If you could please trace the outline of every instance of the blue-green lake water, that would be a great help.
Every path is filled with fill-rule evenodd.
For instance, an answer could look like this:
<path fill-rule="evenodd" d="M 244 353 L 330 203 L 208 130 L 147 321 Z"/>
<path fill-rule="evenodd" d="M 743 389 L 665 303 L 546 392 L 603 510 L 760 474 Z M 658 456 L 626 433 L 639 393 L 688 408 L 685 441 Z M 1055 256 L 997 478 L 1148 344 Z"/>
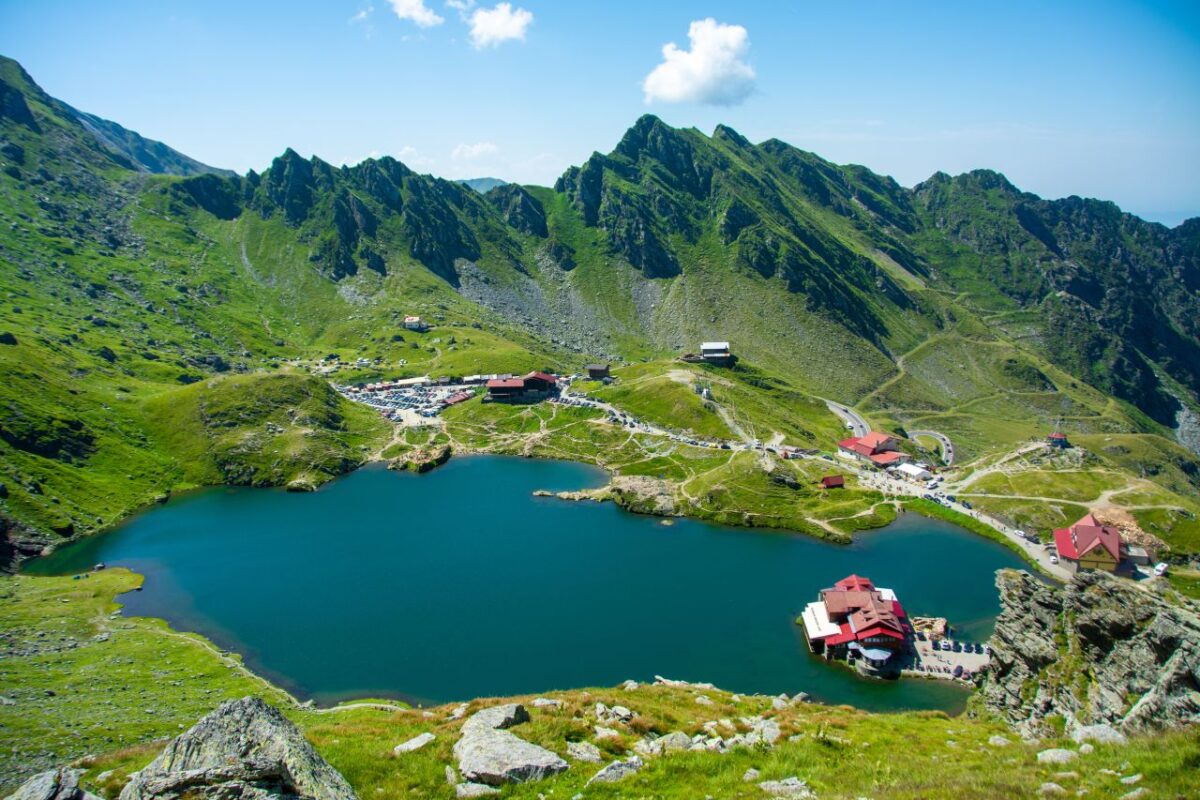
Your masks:
<path fill-rule="evenodd" d="M 83 570 L 99 561 L 145 574 L 145 590 L 122 596 L 126 614 L 166 618 L 177 628 L 196 631 L 245 656 L 247 664 L 298 694 L 324 703 L 355 697 L 398 697 L 425 703 L 651 680 L 656 674 L 746 693 L 808 692 L 818 699 L 876 710 L 907 708 L 961 709 L 967 692 L 946 682 L 914 679 L 886 682 L 865 680 L 811 656 L 793 619 L 820 589 L 853 572 L 896 591 L 909 614 L 947 616 L 962 638 L 984 640 L 999 609 L 994 570 L 1022 565 L 1011 551 L 950 524 L 908 514 L 883 530 L 859 535 L 851 546 L 831 545 L 799 535 L 728 528 L 685 519 L 668 526 L 611 505 L 532 497 L 533 489 L 566 490 L 602 485 L 603 473 L 576 463 L 487 456 L 459 457 L 425 476 L 365 468 L 308 495 L 261 489 L 218 489 L 188 495 L 146 512 L 111 532 L 76 543 L 30 565 L 29 572 L 61 574 Z"/>

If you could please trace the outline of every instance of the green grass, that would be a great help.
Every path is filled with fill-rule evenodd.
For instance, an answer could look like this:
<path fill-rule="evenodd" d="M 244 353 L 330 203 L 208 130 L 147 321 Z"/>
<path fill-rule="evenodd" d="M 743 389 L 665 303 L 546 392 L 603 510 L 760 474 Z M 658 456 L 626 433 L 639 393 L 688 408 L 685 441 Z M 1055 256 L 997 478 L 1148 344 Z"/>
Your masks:
<path fill-rule="evenodd" d="M 1086 504 L 1099 498 L 1103 492 L 1123 488 L 1129 484 L 1128 476 L 1093 469 L 1085 471 L 1055 471 L 1033 470 L 1014 473 L 993 473 L 971 484 L 968 495 L 974 493 L 1005 494 L 1062 499 L 1070 502 Z"/>
<path fill-rule="evenodd" d="M 640 419 L 670 429 L 689 433 L 697 437 L 709 439 L 731 439 L 734 435 L 711 404 L 707 404 L 694 390 L 686 377 L 689 371 L 677 370 L 682 380 L 677 380 L 671 375 L 650 373 L 642 366 L 616 370 L 614 374 L 620 378 L 618 382 L 590 393 L 596 399 L 613 404 Z"/>
<path fill-rule="evenodd" d="M 114 597 L 141 584 L 142 578 L 119 568 L 92 574 L 86 579 L 36 577 L 0 577 L 0 628 L 3 632 L 0 683 L 13 704 L 0 706 L 0 789 L 11 788 L 19 776 L 66 763 L 84 755 L 115 750 L 177 733 L 225 699 L 258 693 L 276 703 L 287 701 L 285 695 L 243 669 L 235 656 L 221 656 L 212 644 L 198 636 L 173 632 L 160 620 L 117 617 Z"/>

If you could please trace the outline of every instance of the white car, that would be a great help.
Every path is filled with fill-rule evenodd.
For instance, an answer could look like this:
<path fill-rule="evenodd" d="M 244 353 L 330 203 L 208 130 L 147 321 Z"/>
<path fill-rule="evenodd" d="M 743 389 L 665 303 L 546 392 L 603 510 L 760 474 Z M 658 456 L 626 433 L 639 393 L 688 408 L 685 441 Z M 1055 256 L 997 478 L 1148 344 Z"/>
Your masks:
<path fill-rule="evenodd" d="M 1165 562 L 1161 562 L 1156 564 L 1154 568 L 1154 573 L 1156 577 L 1162 577 L 1168 574 L 1169 565 Z"/>
<path fill-rule="evenodd" d="M 1056 555 L 1051 555 L 1049 559 L 1050 563 L 1052 564 L 1056 564 L 1060 561 Z"/>

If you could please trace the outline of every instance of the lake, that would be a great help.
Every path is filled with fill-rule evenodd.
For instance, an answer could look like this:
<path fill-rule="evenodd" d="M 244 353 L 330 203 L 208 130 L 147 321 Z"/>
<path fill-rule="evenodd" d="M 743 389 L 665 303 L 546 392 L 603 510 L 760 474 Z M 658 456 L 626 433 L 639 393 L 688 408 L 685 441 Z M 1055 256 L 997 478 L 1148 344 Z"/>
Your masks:
<path fill-rule="evenodd" d="M 909 614 L 947 616 L 962 638 L 984 640 L 1000 608 L 993 571 L 1022 564 L 1008 549 L 950 524 L 907 513 L 883 530 L 858 535 L 853 545 L 832 545 L 799 535 L 729 528 L 685 519 L 666 527 L 660 519 L 628 513 L 614 505 L 532 497 L 533 489 L 564 490 L 603 485 L 604 473 L 577 463 L 490 456 L 458 457 L 425 476 L 367 467 L 307 495 L 268 489 L 215 489 L 189 494 L 146 512 L 110 532 L 77 542 L 29 565 L 30 573 L 59 574 L 82 571 L 99 561 L 144 573 L 145 590 L 122 596 L 126 614 L 159 617 L 243 654 L 248 665 L 302 697 L 325 703 L 356 697 L 395 697 L 427 703 L 651 680 L 656 674 L 746 693 L 807 692 L 821 700 L 879 710 L 908 708 L 961 710 L 968 693 L 949 682 L 914 679 L 884 682 L 863 679 L 810 655 L 794 618 L 820 589 L 853 572 L 895 590 Z"/>

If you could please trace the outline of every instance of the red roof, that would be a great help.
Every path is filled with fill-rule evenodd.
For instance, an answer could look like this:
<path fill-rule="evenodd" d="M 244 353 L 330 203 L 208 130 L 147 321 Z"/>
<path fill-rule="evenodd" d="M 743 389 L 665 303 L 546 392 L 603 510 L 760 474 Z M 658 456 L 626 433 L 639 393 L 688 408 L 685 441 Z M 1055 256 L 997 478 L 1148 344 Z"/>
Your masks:
<path fill-rule="evenodd" d="M 523 389 L 525 384 L 524 378 L 516 378 L 514 379 L 492 379 L 488 381 L 486 385 L 488 389 L 499 389 L 503 388 L 512 389 Z"/>
<path fill-rule="evenodd" d="M 844 477 L 840 475 L 836 475 L 832 476 L 826 476 L 821 479 L 822 485 L 826 488 L 831 488 L 844 487 L 845 483 Z"/>
<path fill-rule="evenodd" d="M 1060 432 L 1056 432 L 1052 433 L 1048 436 L 1049 439 L 1058 440 L 1067 440 L 1067 435 Z"/>
<path fill-rule="evenodd" d="M 862 437 L 843 439 L 838 444 L 839 448 L 867 458 L 880 465 L 893 463 L 904 458 L 902 454 L 885 450 L 893 445 L 894 441 L 893 437 L 883 433 L 871 432 Z"/>
<path fill-rule="evenodd" d="M 558 381 L 556 377 L 545 372 L 533 371 L 524 376 L 525 380 L 535 379 L 544 381 L 551 384 L 555 384 Z"/>
<path fill-rule="evenodd" d="M 880 636 L 885 636 L 896 639 L 904 639 L 903 631 L 892 628 L 883 624 L 876 624 L 876 625 L 855 631 L 857 640 Z"/>
<path fill-rule="evenodd" d="M 849 623 L 843 623 L 840 627 L 842 632 L 825 638 L 824 642 L 826 646 L 833 646 L 855 641 L 856 635 Z"/>
<path fill-rule="evenodd" d="M 864 436 L 859 438 L 859 442 L 876 451 L 886 446 L 891 442 L 893 437 L 883 433 L 877 432 L 870 432 Z"/>
<path fill-rule="evenodd" d="M 1059 556 L 1074 560 L 1078 560 L 1083 556 L 1099 548 L 1106 550 L 1116 561 L 1120 562 L 1121 535 L 1117 528 L 1100 524 L 1090 512 L 1069 528 L 1054 530 L 1055 545 Z"/>
<path fill-rule="evenodd" d="M 870 579 L 853 574 L 835 583 L 835 588 L 847 591 L 861 591 L 865 592 L 874 591 L 875 587 Z"/>

